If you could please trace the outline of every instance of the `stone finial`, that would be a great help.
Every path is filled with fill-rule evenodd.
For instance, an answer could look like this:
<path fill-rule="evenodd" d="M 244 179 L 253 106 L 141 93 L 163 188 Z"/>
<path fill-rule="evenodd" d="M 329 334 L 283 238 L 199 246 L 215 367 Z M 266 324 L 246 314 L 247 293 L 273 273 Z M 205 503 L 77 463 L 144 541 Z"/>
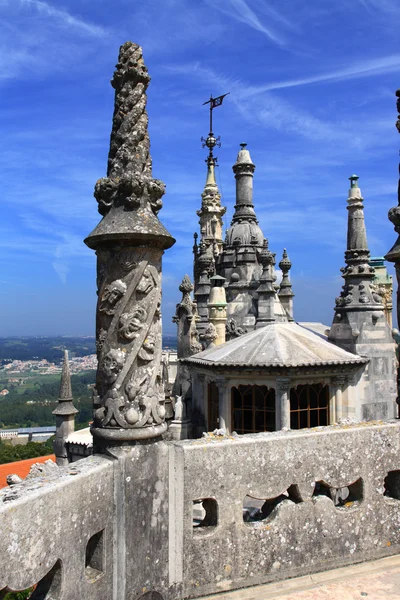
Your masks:
<path fill-rule="evenodd" d="M 289 276 L 289 272 L 292 266 L 292 264 L 285 248 L 284 247 L 282 258 L 278 265 L 282 273 L 282 280 L 280 284 L 279 289 L 278 295 L 282 305 L 283 306 L 288 317 L 288 322 L 293 321 L 293 300 L 294 294 L 292 290 L 292 285 Z"/>
<path fill-rule="evenodd" d="M 184 358 L 201 351 L 202 347 L 198 340 L 198 334 L 196 329 L 196 325 L 200 318 L 197 312 L 197 303 L 191 299 L 190 294 L 193 291 L 194 287 L 188 275 L 185 275 L 179 287 L 182 294 L 182 300 L 177 304 L 175 314 L 172 321 L 178 325 L 177 337 L 178 345 L 177 350 L 178 358 Z"/>
<path fill-rule="evenodd" d="M 69 463 L 69 461 L 66 443 L 69 435 L 74 432 L 75 426 L 75 415 L 78 411 L 73 404 L 70 369 L 69 370 L 68 351 L 64 349 L 64 358 L 61 379 L 58 405 L 52 414 L 56 415 L 56 432 L 53 444 L 57 465 L 61 466 Z"/>
<path fill-rule="evenodd" d="M 141 47 L 131 42 L 126 42 L 120 49 L 118 61 L 111 84 L 115 90 L 115 103 L 108 160 L 107 177 L 97 180 L 94 193 L 100 213 L 104 218 L 85 241 L 88 246 L 95 249 L 106 241 L 131 241 L 135 243 L 151 240 L 156 247 L 166 249 L 173 245 L 174 240 L 166 230 L 156 216 L 162 205 L 161 199 L 165 192 L 165 187 L 162 181 L 152 178 L 152 165 L 146 106 L 147 100 L 146 91 L 151 79 L 143 60 Z"/>
<path fill-rule="evenodd" d="M 146 108 L 146 92 L 150 78 L 143 60 L 142 49 L 136 44 L 128 42 L 121 46 L 117 66 L 111 83 L 115 90 L 115 104 L 108 161 L 107 176 L 96 183 L 95 194 L 103 218 L 84 243 L 96 250 L 98 275 L 97 334 L 98 366 L 94 399 L 94 421 L 92 429 L 95 449 L 102 450 L 107 446 L 160 436 L 166 430 L 161 358 L 161 259 L 164 250 L 172 246 L 175 242 L 156 216 L 162 205 L 161 198 L 164 193 L 164 183 L 152 177 L 152 165 Z"/>

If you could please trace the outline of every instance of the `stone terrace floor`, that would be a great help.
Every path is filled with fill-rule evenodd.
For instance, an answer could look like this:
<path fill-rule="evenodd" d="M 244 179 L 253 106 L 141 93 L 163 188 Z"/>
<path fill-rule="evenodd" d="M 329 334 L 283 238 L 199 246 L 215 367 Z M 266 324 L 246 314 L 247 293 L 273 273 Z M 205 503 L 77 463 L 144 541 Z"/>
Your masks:
<path fill-rule="evenodd" d="M 207 597 L 207 600 L 268 600 L 272 599 L 287 600 L 357 600 L 365 598 L 369 600 L 400 600 L 400 555 L 378 560 L 284 581 L 220 594 Z"/>

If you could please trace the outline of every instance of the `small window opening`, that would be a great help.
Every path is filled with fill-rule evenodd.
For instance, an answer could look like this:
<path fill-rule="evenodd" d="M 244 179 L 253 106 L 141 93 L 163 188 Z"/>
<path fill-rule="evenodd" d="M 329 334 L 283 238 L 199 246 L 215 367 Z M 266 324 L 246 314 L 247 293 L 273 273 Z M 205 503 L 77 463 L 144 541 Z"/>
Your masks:
<path fill-rule="evenodd" d="M 91 581 L 97 580 L 103 573 L 104 568 L 103 564 L 104 558 L 104 529 L 91 537 L 88 542 L 86 547 L 85 568 L 85 576 Z"/>
<path fill-rule="evenodd" d="M 193 500 L 193 529 L 212 527 L 217 526 L 218 520 L 218 505 L 216 500 L 212 498 L 207 498 L 203 499 Z"/>
<path fill-rule="evenodd" d="M 277 514 L 277 508 L 281 503 L 292 504 L 296 504 L 303 501 L 297 485 L 293 483 L 287 490 L 278 496 L 272 498 L 260 499 L 250 496 L 246 496 L 243 503 L 243 521 L 247 523 L 251 522 L 260 521 L 270 518 L 274 518 Z"/>
<path fill-rule="evenodd" d="M 348 486 L 338 487 L 329 486 L 325 481 L 319 481 L 315 483 L 313 497 L 327 496 L 333 502 L 336 507 L 351 508 L 359 505 L 363 498 L 363 480 L 360 478 Z"/>
<path fill-rule="evenodd" d="M 394 471 L 389 471 L 384 481 L 385 490 L 384 491 L 384 496 L 399 500 L 400 500 L 400 473 L 399 469 Z"/>

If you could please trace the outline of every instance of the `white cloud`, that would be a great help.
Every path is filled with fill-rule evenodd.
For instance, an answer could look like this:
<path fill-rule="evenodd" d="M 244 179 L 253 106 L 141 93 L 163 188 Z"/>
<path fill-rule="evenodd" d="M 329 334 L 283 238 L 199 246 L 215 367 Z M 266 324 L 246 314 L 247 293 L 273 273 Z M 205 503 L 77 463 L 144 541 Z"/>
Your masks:
<path fill-rule="evenodd" d="M 265 1 L 263 3 L 264 10 L 269 18 L 268 24 L 263 23 L 253 9 L 247 4 L 245 0 L 220 0 L 216 2 L 213 0 L 206 0 L 207 4 L 211 7 L 240 22 L 263 34 L 273 42 L 281 46 L 287 45 L 287 41 L 283 34 L 279 31 L 276 22 L 287 27 L 292 28 L 292 24 L 273 8 Z M 271 25 L 271 21 L 275 21 L 275 25 Z"/>
<path fill-rule="evenodd" d="M 80 18 L 73 15 L 66 11 L 55 7 L 43 0 L 19 0 L 20 5 L 24 7 L 31 7 L 40 15 L 54 19 L 61 25 L 68 28 L 71 28 L 96 37 L 103 36 L 107 33 L 104 28 L 89 22 L 87 22 Z M 9 1 L 7 0 L 3 0 L 3 3 Z M 13 0 L 14 3 L 17 0 Z"/>
<path fill-rule="evenodd" d="M 274 82 L 257 86 L 248 86 L 247 91 L 248 95 L 253 95 L 269 91 L 306 85 L 318 83 L 333 82 L 343 81 L 343 80 L 375 76 L 391 73 L 400 72 L 400 54 L 393 54 L 393 55 L 356 62 L 349 66 L 339 69 L 306 77 L 278 82 Z"/>

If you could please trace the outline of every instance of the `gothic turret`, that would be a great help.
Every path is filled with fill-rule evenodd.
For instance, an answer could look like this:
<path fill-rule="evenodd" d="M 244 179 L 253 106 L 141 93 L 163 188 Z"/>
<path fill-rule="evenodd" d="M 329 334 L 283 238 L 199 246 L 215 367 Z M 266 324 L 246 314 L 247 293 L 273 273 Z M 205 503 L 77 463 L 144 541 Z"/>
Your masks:
<path fill-rule="evenodd" d="M 78 411 L 73 404 L 71 380 L 68 357 L 68 351 L 64 349 L 64 358 L 60 385 L 59 400 L 57 407 L 52 414 L 56 415 L 56 433 L 53 445 L 57 464 L 61 466 L 68 464 L 69 460 L 66 445 L 66 441 L 69 435 L 74 432 L 75 424 L 75 416 Z"/>
<path fill-rule="evenodd" d="M 363 201 L 356 174 L 349 177 L 351 184 L 348 200 L 348 216 L 347 249 L 345 253 L 346 267 L 342 269 L 342 275 L 345 281 L 341 294 L 336 300 L 335 315 L 328 339 L 346 350 L 370 358 L 368 372 L 362 375 L 366 380 L 364 403 L 360 407 L 361 413 L 354 416 L 365 420 L 393 418 L 394 414 L 395 387 L 394 376 L 394 348 L 391 332 L 384 315 L 382 299 L 374 282 L 374 268 L 369 265 L 370 255 L 367 241 L 363 207 Z"/>
<path fill-rule="evenodd" d="M 236 182 L 236 203 L 231 225 L 227 232 L 223 252 L 217 265 L 217 272 L 227 280 L 228 317 L 234 318 L 238 326 L 255 326 L 256 312 L 255 295 L 263 269 L 259 259 L 263 244 L 263 234 L 258 224 L 253 202 L 253 176 L 255 167 L 245 143 L 241 145 L 241 149 L 233 166 Z"/>

